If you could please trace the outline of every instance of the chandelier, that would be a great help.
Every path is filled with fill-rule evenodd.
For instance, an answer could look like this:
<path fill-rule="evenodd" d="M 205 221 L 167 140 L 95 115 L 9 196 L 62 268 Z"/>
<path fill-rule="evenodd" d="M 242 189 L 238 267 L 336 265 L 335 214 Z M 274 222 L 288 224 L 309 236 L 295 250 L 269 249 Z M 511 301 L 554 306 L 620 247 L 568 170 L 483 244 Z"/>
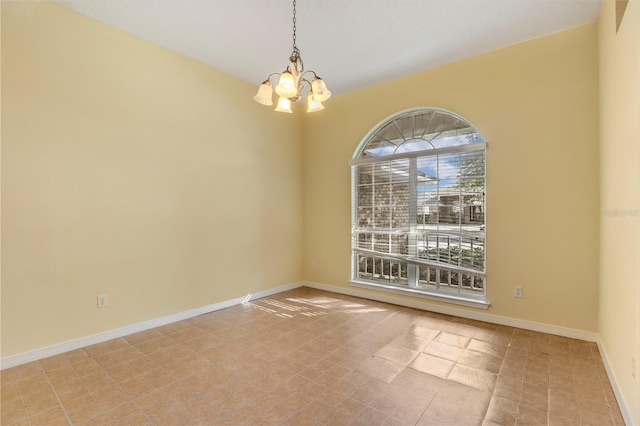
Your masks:
<path fill-rule="evenodd" d="M 312 70 L 305 71 L 300 52 L 296 44 L 296 0 L 293 0 L 293 50 L 289 59 L 290 62 L 287 68 L 281 73 L 272 73 L 268 77 L 260 86 L 257 93 L 253 98 L 257 102 L 263 105 L 269 106 L 273 105 L 272 97 L 273 93 L 272 85 L 270 80 L 274 76 L 279 76 L 278 83 L 275 88 L 275 92 L 279 97 L 275 111 L 281 112 L 292 113 L 291 106 L 292 102 L 298 102 L 303 98 L 302 93 L 304 85 L 308 85 L 307 106 L 307 112 L 312 112 L 324 109 L 322 102 L 326 101 L 331 96 L 331 92 L 327 88 L 323 80 Z M 313 75 L 313 81 L 311 82 L 305 77 L 311 74 Z"/>

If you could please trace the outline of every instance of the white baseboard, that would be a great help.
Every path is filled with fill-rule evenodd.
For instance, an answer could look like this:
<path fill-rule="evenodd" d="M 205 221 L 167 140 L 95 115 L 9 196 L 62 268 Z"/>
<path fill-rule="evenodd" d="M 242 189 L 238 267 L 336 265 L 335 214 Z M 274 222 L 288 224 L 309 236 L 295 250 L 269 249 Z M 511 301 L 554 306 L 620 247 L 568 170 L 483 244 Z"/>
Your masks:
<path fill-rule="evenodd" d="M 81 348 L 150 329 L 230 307 L 246 302 L 252 299 L 265 297 L 302 286 L 302 282 L 296 282 L 270 289 L 249 294 L 245 296 L 197 308 L 171 315 L 142 322 L 68 341 L 22 353 L 0 359 L 0 370 L 16 366 Z"/>
<path fill-rule="evenodd" d="M 632 420 L 631 415 L 627 407 L 625 399 L 619 388 L 615 375 L 610 365 L 605 348 L 599 337 L 597 341 L 598 346 L 609 380 L 611 384 L 619 406 L 624 420 L 626 425 L 631 425 L 635 424 Z"/>
<path fill-rule="evenodd" d="M 332 292 L 343 294 L 419 309 L 475 320 L 519 328 L 561 336 L 593 342 L 598 342 L 598 333 L 563 327 L 531 321 L 523 320 L 481 312 L 462 309 L 450 306 L 439 305 L 420 300 L 400 298 L 395 296 L 365 291 L 351 287 L 341 287 L 319 283 L 304 281 L 303 285 L 309 287 Z"/>

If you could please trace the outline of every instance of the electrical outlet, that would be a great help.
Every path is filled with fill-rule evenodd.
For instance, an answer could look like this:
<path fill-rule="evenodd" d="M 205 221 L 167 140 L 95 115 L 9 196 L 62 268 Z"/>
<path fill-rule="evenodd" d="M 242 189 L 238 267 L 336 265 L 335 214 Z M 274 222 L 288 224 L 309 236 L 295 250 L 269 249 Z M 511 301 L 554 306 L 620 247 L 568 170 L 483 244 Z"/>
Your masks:
<path fill-rule="evenodd" d="M 99 295 L 97 298 L 97 305 L 98 309 L 102 309 L 107 307 L 108 305 L 108 300 L 107 295 Z"/>
<path fill-rule="evenodd" d="M 631 366 L 631 370 L 632 378 L 634 378 L 635 380 L 636 374 L 636 360 L 635 356 L 632 356 Z"/>
<path fill-rule="evenodd" d="M 521 286 L 515 286 L 514 289 L 514 297 L 518 298 L 522 298 L 523 296 L 523 290 Z"/>
<path fill-rule="evenodd" d="M 316 260 L 312 260 L 311 263 L 311 267 L 312 269 L 316 269 L 317 267 L 317 262 Z"/>

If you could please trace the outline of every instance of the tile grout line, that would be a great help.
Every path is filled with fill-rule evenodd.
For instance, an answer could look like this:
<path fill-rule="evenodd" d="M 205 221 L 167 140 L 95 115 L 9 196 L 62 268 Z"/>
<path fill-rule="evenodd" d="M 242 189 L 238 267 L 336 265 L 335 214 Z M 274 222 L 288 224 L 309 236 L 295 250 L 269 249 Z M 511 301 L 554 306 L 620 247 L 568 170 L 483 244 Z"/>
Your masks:
<path fill-rule="evenodd" d="M 55 388 L 51 382 L 47 373 L 45 369 L 41 366 L 43 370 L 44 374 L 45 377 L 59 404 L 65 417 L 66 418 L 69 425 L 74 425 L 66 409 L 66 408 L 59 397 L 59 396 Z M 28 416 L 29 418 L 29 424 L 31 424 L 31 420 L 30 417 L 32 416 Z"/>

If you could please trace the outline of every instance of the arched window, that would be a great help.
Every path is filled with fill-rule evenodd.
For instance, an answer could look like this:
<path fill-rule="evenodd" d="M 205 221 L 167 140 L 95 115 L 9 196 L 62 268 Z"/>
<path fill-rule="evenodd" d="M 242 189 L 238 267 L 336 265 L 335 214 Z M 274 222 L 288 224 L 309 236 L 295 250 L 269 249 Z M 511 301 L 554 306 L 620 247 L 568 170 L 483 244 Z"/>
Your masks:
<path fill-rule="evenodd" d="M 485 298 L 486 285 L 485 202 L 485 169 L 486 143 L 476 128 L 463 118 L 446 110 L 430 108 L 417 108 L 398 113 L 380 123 L 368 133 L 358 146 L 350 163 L 352 170 L 352 284 L 449 300 L 466 305 L 488 307 Z"/>

